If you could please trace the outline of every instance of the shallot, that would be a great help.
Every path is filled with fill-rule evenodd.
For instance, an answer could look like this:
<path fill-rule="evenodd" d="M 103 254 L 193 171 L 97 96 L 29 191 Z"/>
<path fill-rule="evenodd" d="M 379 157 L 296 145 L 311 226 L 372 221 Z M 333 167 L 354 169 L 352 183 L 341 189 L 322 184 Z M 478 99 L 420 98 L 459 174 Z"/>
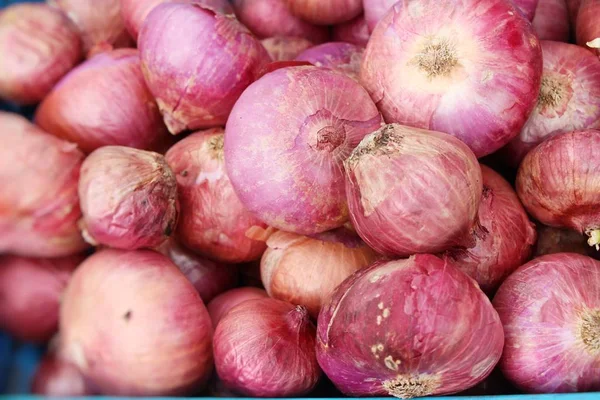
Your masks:
<path fill-rule="evenodd" d="M 215 297 L 207 306 L 208 311 L 214 327 L 216 327 L 218 323 L 229 311 L 242 302 L 255 299 L 267 298 L 268 294 L 265 290 L 253 287 L 242 287 L 229 290 Z"/>
<path fill-rule="evenodd" d="M 306 39 L 299 37 L 289 37 L 282 36 L 278 37 L 272 37 L 262 40 L 261 43 L 265 48 L 273 61 L 292 61 L 303 51 L 313 46 L 313 43 Z"/>
<path fill-rule="evenodd" d="M 21 3 L 4 8 L 0 14 L 0 69 L 0 98 L 24 104 L 33 104 L 42 100 L 62 77 L 75 66 L 82 56 L 81 42 L 75 27 L 61 12 L 45 4 Z"/>
<path fill-rule="evenodd" d="M 295 60 L 310 62 L 313 66 L 335 69 L 345 73 L 354 79 L 358 80 L 359 71 L 363 53 L 363 48 L 357 46 L 350 43 L 340 42 L 331 42 L 312 47 L 300 53 Z"/>
<path fill-rule="evenodd" d="M 216 328 L 213 344 L 216 370 L 225 387 L 245 395 L 255 397 L 278 397 L 301 396 L 315 387 L 321 374 L 315 355 L 315 328 L 309 318 L 307 310 L 300 306 L 294 306 L 283 301 L 267 298 L 242 302 L 228 312 L 220 321 Z"/>
<path fill-rule="evenodd" d="M 354 80 L 337 71 L 308 66 L 299 66 L 279 69 L 267 74 L 247 88 L 235 105 L 227 123 L 225 137 L 225 159 L 229 178 L 242 203 L 259 218 L 274 228 L 306 235 L 326 231 L 343 225 L 348 217 L 343 178 L 343 161 L 366 134 L 378 129 L 382 121 L 379 112 L 365 90 Z"/>
<path fill-rule="evenodd" d="M 309 22 L 320 25 L 336 24 L 348 21 L 361 14 L 363 9 L 362 0 L 330 0 L 326 1 L 318 0 L 283 0 L 293 14 Z"/>
<path fill-rule="evenodd" d="M 333 28 L 333 40 L 336 41 L 345 42 L 357 45 L 363 47 L 367 44 L 370 34 L 364 15 L 360 15 L 352 20 L 347 22 L 336 25 Z"/>
<path fill-rule="evenodd" d="M 564 42 L 568 42 L 570 34 L 569 11 L 567 5 L 566 0 L 539 0 L 532 23 L 536 33 L 541 40 L 551 40 Z M 544 64 L 546 62 L 544 54 Z"/>
<path fill-rule="evenodd" d="M 473 152 L 463 143 L 451 135 L 393 124 L 389 124 L 364 138 L 345 162 L 346 180 L 346 190 L 351 219 L 358 233 L 367 244 L 381 254 L 402 257 L 417 253 L 433 253 L 443 251 L 455 246 L 466 246 L 473 243 L 469 234 L 474 226 L 482 193 L 482 180 L 481 169 Z"/>
<path fill-rule="evenodd" d="M 500 366 L 505 376 L 522 390 L 533 393 L 549 393 L 595 391 L 600 390 L 600 378 L 597 372 L 600 361 L 600 262 L 588 257 L 571 253 L 558 253 L 537 258 L 521 267 L 504 282 L 498 291 L 493 302 L 504 327 L 505 343 Z"/>
<path fill-rule="evenodd" d="M 478 158 L 493 153 L 518 134 L 534 107 L 539 90 L 542 71 L 541 47 L 530 23 L 515 8 L 512 2 L 504 0 L 423 0 L 419 1 L 403 0 L 396 3 L 379 23 L 370 38 L 365 51 L 360 73 L 362 83 L 378 106 L 386 121 L 453 134 L 467 144 Z"/>
<path fill-rule="evenodd" d="M 344 394 L 354 396 L 393 396 L 405 398 L 455 393 L 472 387 L 488 376 L 500 358 L 503 344 L 503 331 L 498 315 L 485 295 L 473 280 L 449 263 L 431 255 L 418 255 L 402 260 L 378 262 L 357 272 L 339 286 L 319 315 L 317 334 L 317 355 L 319 363 L 327 375 Z"/>
<path fill-rule="evenodd" d="M 596 56 L 600 56 L 600 24 L 598 24 L 598 15 L 600 15 L 600 0 L 582 0 L 577 16 L 576 25 L 576 40 L 577 44 L 591 50 Z"/>

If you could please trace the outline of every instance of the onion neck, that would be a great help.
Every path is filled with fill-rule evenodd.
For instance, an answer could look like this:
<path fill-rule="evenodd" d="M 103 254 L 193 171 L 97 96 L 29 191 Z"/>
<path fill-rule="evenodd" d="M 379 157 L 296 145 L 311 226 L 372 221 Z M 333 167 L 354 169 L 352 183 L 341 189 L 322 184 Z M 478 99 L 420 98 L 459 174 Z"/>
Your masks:
<path fill-rule="evenodd" d="M 590 229 L 585 232 L 589 236 L 588 241 L 587 241 L 589 245 L 594 247 L 597 249 L 595 250 L 600 250 L 600 229 Z"/>
<path fill-rule="evenodd" d="M 594 354 L 598 353 L 600 350 L 600 310 L 594 309 L 596 310 L 587 310 L 583 312 L 581 316 L 579 333 L 584 346 L 589 353 Z"/>

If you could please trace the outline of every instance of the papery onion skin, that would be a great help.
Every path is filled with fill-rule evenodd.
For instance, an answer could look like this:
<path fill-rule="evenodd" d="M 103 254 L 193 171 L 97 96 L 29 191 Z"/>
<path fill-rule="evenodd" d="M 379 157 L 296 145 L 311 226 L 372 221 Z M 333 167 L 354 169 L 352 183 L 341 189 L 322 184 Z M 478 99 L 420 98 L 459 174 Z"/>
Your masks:
<path fill-rule="evenodd" d="M 61 12 L 43 4 L 30 4 L 24 3 L 13 5 L 2 10 L 0 14 L 0 69 L 0 97 L 20 104 L 34 104 L 42 100 L 65 74 L 75 66 L 82 56 L 81 43 L 80 39 L 75 28 Z"/>
<path fill-rule="evenodd" d="M 542 143 L 527 154 L 520 166 L 516 183 L 517 193 L 528 212 L 537 220 L 548 226 L 568 228 L 589 236 L 588 244 L 594 246 L 600 243 L 600 210 L 597 206 L 600 202 L 600 182 L 597 178 L 600 173 L 600 161 L 596 156 L 600 151 L 600 130 L 582 130 L 556 136 Z"/>
<path fill-rule="evenodd" d="M 518 166 L 527 153 L 538 144 L 549 137 L 559 134 L 576 130 L 600 127 L 600 93 L 600 64 L 597 57 L 580 47 L 571 44 L 549 41 L 542 41 L 544 68 L 540 92 L 534 109 L 520 134 L 511 141 L 502 152 L 506 155 L 506 159 L 512 166 Z"/>
<path fill-rule="evenodd" d="M 216 327 L 218 323 L 229 311 L 242 302 L 269 297 L 266 291 L 262 289 L 253 287 L 241 287 L 239 288 L 231 289 L 215 297 L 207 306 L 208 311 L 210 315 L 214 327 Z"/>
<path fill-rule="evenodd" d="M 77 27 L 81 36 L 84 52 L 88 53 L 98 46 L 100 48 L 107 45 L 111 48 L 131 47 L 134 43 L 126 29 L 121 14 L 120 0 L 105 0 L 100 2 L 93 0 L 48 0 L 47 3 L 62 10 Z"/>
<path fill-rule="evenodd" d="M 313 46 L 313 43 L 306 39 L 298 37 L 289 37 L 282 36 L 278 37 L 272 37 L 261 40 L 261 43 L 265 48 L 273 61 L 289 61 L 293 60 L 303 51 Z"/>
<path fill-rule="evenodd" d="M 194 286 L 205 304 L 207 304 L 216 296 L 236 286 L 238 282 L 238 266 L 218 263 L 199 256 L 179 244 L 175 240 L 171 239 L 163 244 L 158 250 L 163 254 L 170 258 L 173 262 Z"/>
<path fill-rule="evenodd" d="M 404 398 L 455 393 L 474 386 L 488 376 L 500 358 L 503 344 L 502 324 L 490 302 L 474 281 L 450 263 L 431 255 L 415 255 L 408 259 L 379 262 L 354 274 L 337 288 L 329 302 L 322 310 L 319 316 L 317 332 L 317 355 L 319 363 L 327 375 L 344 394 L 354 396 L 393 396 Z"/>
<path fill-rule="evenodd" d="M 316 43 L 321 43 L 327 41 L 329 34 L 326 27 L 316 26 L 292 14 L 283 1 L 279 0 L 233 0 L 233 5 L 237 18 L 252 32 L 259 38 L 267 38 L 275 36 L 285 36 L 302 37 Z"/>
<path fill-rule="evenodd" d="M 354 233 L 344 228 L 334 230 L 315 235 L 310 237 L 281 231 L 272 234 L 267 241 L 268 248 L 261 259 L 261 273 L 263 284 L 271 297 L 306 307 L 311 317 L 316 319 L 322 306 L 329 298 L 334 289 L 353 273 L 377 260 L 380 256 L 371 249 Z"/>
<path fill-rule="evenodd" d="M 360 15 L 352 20 L 347 22 L 336 25 L 333 28 L 333 41 L 338 41 L 350 43 L 363 47 L 367 44 L 370 34 L 364 15 Z"/>
<path fill-rule="evenodd" d="M 543 255 L 567 252 L 570 253 L 576 253 L 593 257 L 596 250 L 587 245 L 585 236 L 572 230 L 545 226 L 540 223 L 537 229 L 538 237 L 534 251 L 533 257 L 535 258 Z"/>
<path fill-rule="evenodd" d="M 483 193 L 478 212 L 478 224 L 473 230 L 472 235 L 475 243 L 473 247 L 455 249 L 449 250 L 446 254 L 454 265 L 477 281 L 482 290 L 487 293 L 493 293 L 507 276 L 528 260 L 532 252 L 532 248 L 536 241 L 536 230 L 527 215 L 517 195 L 508 182 L 492 169 L 482 165 Z"/>
<path fill-rule="evenodd" d="M 195 288 L 168 258 L 161 254 L 150 250 L 125 251 L 104 248 L 90 257 L 77 269 L 64 294 L 60 311 L 61 357 L 77 365 L 85 376 L 105 394 L 130 396 L 181 395 L 201 387 L 209 378 L 212 370 L 212 353 L 211 349 L 212 325 L 207 311 Z"/>
<path fill-rule="evenodd" d="M 359 71 L 364 49 L 351 43 L 339 42 L 330 42 L 324 44 L 312 47 L 299 54 L 296 58 L 297 61 L 305 61 L 309 62 L 315 66 L 320 67 L 335 69 L 345 73 L 352 78 L 358 80 Z"/>
<path fill-rule="evenodd" d="M 564 42 L 568 42 L 570 34 L 569 13 L 567 5 L 565 0 L 539 0 L 532 24 L 540 40 L 551 40 Z"/>
<path fill-rule="evenodd" d="M 327 1 L 317 0 L 283 0 L 293 14 L 313 24 L 322 25 L 336 24 L 348 21 L 361 14 L 363 9 L 362 0 L 331 0 Z"/>
<path fill-rule="evenodd" d="M 77 367 L 71 363 L 60 360 L 56 355 L 46 355 L 42 360 L 39 365 L 34 376 L 31 389 L 32 394 L 44 396 L 76 397 L 93 395 L 93 393 L 86 383 L 85 379 Z"/>
<path fill-rule="evenodd" d="M 85 239 L 92 245 L 100 244 L 116 248 L 131 250 L 142 248 L 151 248 L 161 245 L 170 237 L 176 226 L 178 217 L 177 185 L 175 176 L 161 154 L 119 146 L 106 146 L 95 151 L 87 157 L 82 166 L 78 189 L 83 217 L 82 226 Z"/>
<path fill-rule="evenodd" d="M 145 80 L 155 97 L 169 131 L 174 134 L 187 130 L 193 130 L 223 125 L 226 121 L 232 107 L 245 88 L 256 79 L 261 68 L 271 60 L 264 47 L 242 24 L 230 16 L 217 13 L 207 7 L 196 4 L 174 3 L 164 3 L 151 10 L 142 27 L 138 40 Z"/>
<path fill-rule="evenodd" d="M 164 3 L 180 2 L 195 3 L 209 7 L 215 11 L 224 14 L 233 14 L 233 9 L 228 0 L 120 0 L 122 17 L 129 32 L 134 39 L 137 40 L 142 25 L 149 13 L 157 6 Z"/>
<path fill-rule="evenodd" d="M 22 341 L 43 342 L 47 341 L 56 333 L 58 326 L 60 299 L 65 288 L 74 271 L 84 258 L 83 256 L 76 256 L 48 259 L 3 255 L 0 259 L 0 320 L 0 328 Z"/>
<path fill-rule="evenodd" d="M 76 223 L 81 217 L 77 187 L 83 155 L 77 148 L 75 144 L 64 141 L 44 132 L 22 117 L 15 114 L 0 112 L 0 134 L 2 141 L 0 148 L 0 224 L 0 253 L 9 253 L 39 257 L 59 257 L 78 253 L 87 247 Z"/>
<path fill-rule="evenodd" d="M 295 306 L 282 301 L 268 298 L 242 302 L 228 312 L 217 325 L 213 343 L 216 371 L 226 387 L 242 394 L 254 397 L 279 397 L 300 396 L 315 388 L 321 374 L 315 355 L 315 328 L 310 320 L 306 308 L 299 306 Z"/>
<path fill-rule="evenodd" d="M 597 373 L 599 358 L 599 347 L 600 295 L 597 284 L 600 280 L 600 263 L 588 257 L 572 253 L 558 253 L 537 258 L 522 266 L 502 284 L 493 301 L 503 323 L 505 335 L 505 344 L 500 366 L 505 376 L 524 391 L 532 393 L 550 393 L 595 391 L 600 389 L 600 379 Z"/>
<path fill-rule="evenodd" d="M 542 67 L 541 47 L 530 23 L 507 0 L 467 0 L 460 2 L 449 0 L 426 0 L 415 2 L 403 0 L 395 4 L 373 31 L 366 48 L 360 72 L 361 82 L 369 92 L 388 123 L 395 122 L 406 125 L 448 133 L 456 136 L 467 144 L 479 158 L 490 154 L 502 147 L 518 134 L 535 105 L 540 86 Z M 516 63 L 523 67 L 515 70 Z"/>
<path fill-rule="evenodd" d="M 178 238 L 187 247 L 198 253 L 215 260 L 223 262 L 236 263 L 252 261 L 259 258 L 267 247 L 263 237 L 258 237 L 267 230 L 267 225 L 258 219 L 247 210 L 240 201 L 233 188 L 225 168 L 223 144 L 223 128 L 215 128 L 210 130 L 197 132 L 185 138 L 172 147 L 166 154 L 166 159 L 176 176 L 181 204 L 181 216 L 177 231 Z"/>
<path fill-rule="evenodd" d="M 230 179 L 242 203 L 259 218 L 274 228 L 307 235 L 329 230 L 343 225 L 348 218 L 343 179 L 343 161 L 366 134 L 378 129 L 382 121 L 380 114 L 364 89 L 352 79 L 339 72 L 310 66 L 282 68 L 267 74 L 249 87 L 238 100 L 227 123 L 225 138 L 225 160 Z"/>
<path fill-rule="evenodd" d="M 576 22 L 576 40 L 577 44 L 592 51 L 596 56 L 600 56 L 600 24 L 598 24 L 598 15 L 600 15 L 600 0 L 582 0 L 580 6 Z"/>
<path fill-rule="evenodd" d="M 153 150 L 165 140 L 166 130 L 156 104 L 143 79 L 138 51 L 133 49 L 120 49 L 96 55 L 73 70 L 58 83 L 37 109 L 34 121 L 43 129 L 57 136 L 76 143 L 84 152 L 89 153 L 102 146 L 117 145 L 132 147 L 147 150 Z"/>
<path fill-rule="evenodd" d="M 377 252 L 384 255 L 405 257 L 417 253 L 437 253 L 455 246 L 467 246 L 472 240 L 469 234 L 474 226 L 482 193 L 482 180 L 481 169 L 474 155 L 466 145 L 451 135 L 394 124 L 390 124 L 365 137 L 345 162 L 346 180 L 346 190 L 352 223 L 363 240 Z"/>

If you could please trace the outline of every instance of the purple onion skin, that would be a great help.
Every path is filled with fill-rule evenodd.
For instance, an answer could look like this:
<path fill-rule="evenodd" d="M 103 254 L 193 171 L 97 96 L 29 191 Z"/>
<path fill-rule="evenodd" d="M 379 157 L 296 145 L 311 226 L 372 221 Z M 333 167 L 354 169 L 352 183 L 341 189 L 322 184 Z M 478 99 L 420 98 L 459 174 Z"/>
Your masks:
<path fill-rule="evenodd" d="M 207 7 L 198 4 L 166 3 L 158 6 L 151 11 L 142 26 L 138 40 L 144 77 L 157 102 L 169 131 L 175 135 L 183 131 L 224 125 L 234 104 L 245 88 L 257 78 L 260 70 L 271 59 L 262 45 L 247 29 L 234 18 L 218 13 Z"/>
<path fill-rule="evenodd" d="M 569 12 L 567 4 L 565 0 L 539 0 L 534 17 L 532 21 L 533 26 L 540 40 L 550 40 L 564 42 L 568 42 L 570 34 Z"/>
<path fill-rule="evenodd" d="M 254 287 L 242 287 L 229 290 L 215 297 L 207 306 L 207 308 L 214 326 L 216 327 L 219 321 L 232 309 L 243 302 L 255 299 L 267 298 L 269 296 L 265 290 Z"/>
<path fill-rule="evenodd" d="M 228 312 L 220 321 L 216 328 L 213 343 L 216 370 L 219 377 L 227 388 L 251 397 L 281 397 L 300 396 L 312 390 L 318 382 L 321 374 L 315 355 L 315 329 L 304 307 L 293 305 L 283 301 L 268 298 L 244 301 Z"/>
<path fill-rule="evenodd" d="M 82 166 L 78 190 L 82 208 L 84 236 L 89 243 L 95 245 L 99 244 L 127 250 L 157 247 L 167 240 L 176 227 L 179 209 L 177 197 L 177 185 L 175 176 L 161 154 L 119 146 L 107 146 L 97 150 L 88 156 Z"/>
<path fill-rule="evenodd" d="M 296 61 L 304 61 L 309 62 L 315 66 L 320 67 L 335 69 L 345 73 L 352 78 L 358 80 L 359 71 L 363 53 L 363 48 L 349 43 L 341 42 L 331 42 L 312 47 L 302 52 L 296 57 Z"/>
<path fill-rule="evenodd" d="M 600 361 L 600 284 L 600 263 L 592 258 L 572 253 L 558 253 L 537 258 L 522 266 L 502 284 L 493 301 L 503 323 L 506 340 L 500 366 L 505 376 L 522 390 L 532 393 L 552 393 L 594 391 L 600 390 L 600 377 L 597 372 Z"/>
<path fill-rule="evenodd" d="M 330 0 L 326 1 L 318 0 L 282 0 L 293 14 L 309 22 L 319 25 L 328 25 L 342 23 L 350 20 L 361 14 L 363 9 L 362 0 Z"/>
<path fill-rule="evenodd" d="M 0 11 L 0 82 L 0 98 L 23 104 L 34 104 L 42 100 L 62 77 L 77 64 L 82 57 L 81 41 L 75 27 L 60 11 L 56 10 L 45 4 L 28 4 L 24 3 L 12 5 Z"/>
<path fill-rule="evenodd" d="M 236 104 L 227 123 L 225 137 L 225 160 L 229 177 L 242 203 L 260 219 L 274 228 L 306 235 L 326 231 L 343 225 L 348 218 L 343 179 L 343 161 L 366 134 L 378 129 L 382 121 L 380 114 L 364 89 L 352 79 L 339 72 L 310 66 L 282 68 L 267 74 L 249 87 Z"/>
<path fill-rule="evenodd" d="M 262 40 L 261 43 L 266 49 L 273 61 L 292 61 L 303 51 L 313 46 L 313 43 L 306 39 L 298 37 L 271 37 Z"/>
<path fill-rule="evenodd" d="M 337 41 L 350 43 L 359 46 L 363 47 L 367 44 L 370 34 L 364 15 L 361 15 L 352 20 L 333 27 L 333 40 Z"/>
<path fill-rule="evenodd" d="M 391 395 L 402 398 L 456 393 L 475 385 L 489 375 L 500 358 L 503 344 L 503 332 L 499 317 L 488 299 L 473 280 L 449 263 L 431 255 L 417 255 L 403 260 L 378 262 L 354 274 L 338 287 L 319 315 L 317 331 L 317 355 L 319 363 L 327 375 L 344 394 L 354 396 L 383 396 Z"/>

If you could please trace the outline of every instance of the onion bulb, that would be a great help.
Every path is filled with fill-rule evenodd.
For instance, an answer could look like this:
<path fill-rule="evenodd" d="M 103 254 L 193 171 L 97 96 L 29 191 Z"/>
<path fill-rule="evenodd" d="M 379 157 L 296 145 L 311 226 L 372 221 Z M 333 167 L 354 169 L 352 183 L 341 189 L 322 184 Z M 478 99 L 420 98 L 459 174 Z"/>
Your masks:
<path fill-rule="evenodd" d="M 66 361 L 74 363 L 82 372 L 84 376 L 104 394 L 130 396 L 164 396 L 185 394 L 202 386 L 209 379 L 212 369 L 212 353 L 211 348 L 212 326 L 207 310 L 194 287 L 168 258 L 157 252 L 146 250 L 128 251 L 104 249 L 89 257 L 77 270 L 64 293 L 60 311 L 61 357 Z"/>
<path fill-rule="evenodd" d="M 452 0 L 403 0 L 396 3 L 378 24 L 367 44 L 360 72 L 361 82 L 378 106 L 386 121 L 452 134 L 467 144 L 479 158 L 497 151 L 519 133 L 535 105 L 542 72 L 541 47 L 530 23 L 507 0 L 467 0 L 459 2 Z"/>
<path fill-rule="evenodd" d="M 464 143 L 447 134 L 407 127 L 396 124 L 389 124 L 364 138 L 345 162 L 346 180 L 346 190 L 351 219 L 358 233 L 365 242 L 380 254 L 403 257 L 418 253 L 435 253 L 457 246 L 467 246 L 473 241 L 469 234 L 474 226 L 482 193 L 482 180 L 481 169 L 474 155 Z"/>
<path fill-rule="evenodd" d="M 93 395 L 91 388 L 89 388 L 83 376 L 79 370 L 74 364 L 60 360 L 55 354 L 49 354 L 44 357 L 40 363 L 35 373 L 32 384 L 31 391 L 34 395 L 57 397 L 79 397 Z"/>
<path fill-rule="evenodd" d="M 263 289 L 252 287 L 241 287 L 239 288 L 231 289 L 215 297 L 207 306 L 208 311 L 211 317 L 212 323 L 216 327 L 218 323 L 229 311 L 242 302 L 255 299 L 267 298 L 268 296 L 267 292 Z"/>
<path fill-rule="evenodd" d="M 272 60 L 277 61 L 289 61 L 293 60 L 303 51 L 313 46 L 313 43 L 304 38 L 296 37 L 285 37 L 272 37 L 262 40 L 261 43 L 264 46 Z"/>
<path fill-rule="evenodd" d="M 517 193 L 528 212 L 539 221 L 546 225 L 571 229 L 589 236 L 588 245 L 598 247 L 600 244 L 600 210 L 597 206 L 600 202 L 600 160 L 595 155 L 600 153 L 600 130 L 582 130 L 556 136 L 542 143 L 527 154 L 520 167 L 516 183 Z"/>
<path fill-rule="evenodd" d="M 532 23 L 536 33 L 541 40 L 551 40 L 564 42 L 568 42 L 570 34 L 569 11 L 565 0 L 539 0 Z M 546 57 L 544 53 L 544 64 Z"/>
<path fill-rule="evenodd" d="M 374 251 L 364 244 L 356 234 L 344 228 L 339 228 L 335 230 L 322 233 L 309 237 L 281 231 L 272 234 L 267 241 L 268 248 L 261 259 L 261 273 L 263 284 L 270 296 L 274 298 L 305 306 L 312 317 L 316 319 L 322 306 L 326 302 L 333 291 L 341 282 L 358 270 L 369 265 L 379 257 Z"/>
<path fill-rule="evenodd" d="M 349 43 L 341 42 L 331 42 L 316 46 L 306 49 L 296 57 L 296 60 L 310 62 L 313 66 L 335 69 L 345 73 L 352 78 L 358 80 L 358 78 L 363 51 L 361 47 Z"/>
<path fill-rule="evenodd" d="M 234 188 L 242 203 L 259 218 L 274 228 L 306 235 L 326 231 L 343 225 L 348 217 L 343 182 L 343 161 L 366 134 L 378 129 L 381 123 L 381 116 L 368 94 L 357 82 L 340 72 L 309 66 L 299 66 L 279 69 L 267 74 L 251 85 L 242 95 L 236 104 L 227 123 L 225 137 L 225 158 L 228 174 Z"/>
<path fill-rule="evenodd" d="M 576 25 L 576 40 L 577 44 L 591 50 L 595 55 L 600 56 L 600 24 L 598 24 L 598 16 L 600 13 L 600 0 L 582 0 L 577 16 Z"/>
<path fill-rule="evenodd" d="M 309 318 L 307 310 L 303 307 L 297 306 L 278 300 L 268 298 L 241 302 L 222 318 L 216 328 L 213 344 L 216 370 L 225 387 L 250 397 L 278 397 L 301 396 L 315 387 L 321 374 L 315 355 L 315 328 Z"/>
<path fill-rule="evenodd" d="M 361 14 L 363 8 L 362 4 L 362 0 L 331 0 L 327 1 L 317 0 L 283 0 L 293 14 L 311 23 L 321 25 L 337 24 L 348 21 Z"/>
<path fill-rule="evenodd" d="M 327 375 L 344 394 L 352 396 L 393 396 L 405 398 L 456 393 L 476 385 L 489 375 L 500 358 L 503 344 L 503 331 L 498 315 L 485 295 L 473 280 L 449 263 L 431 255 L 418 255 L 402 260 L 378 262 L 357 272 L 339 286 L 319 315 L 317 334 L 317 355 L 319 363 Z"/>
<path fill-rule="evenodd" d="M 504 326 L 505 344 L 500 366 L 505 376 L 522 390 L 533 393 L 549 393 L 595 391 L 600 390 L 600 378 L 597 373 L 600 356 L 600 274 L 600 263 L 588 257 L 571 253 L 558 253 L 537 258 L 521 267 L 502 284 L 493 301 Z"/>
<path fill-rule="evenodd" d="M 81 42 L 76 29 L 62 13 L 44 4 L 33 4 L 23 3 L 10 6 L 0 11 L 0 72 L 0 98 L 23 104 L 33 104 L 42 100 L 62 77 L 77 64 L 82 56 Z"/>
<path fill-rule="evenodd" d="M 333 28 L 333 41 L 345 42 L 357 45 L 363 47 L 367 44 L 370 34 L 364 15 L 360 15 L 352 20 L 341 24 L 335 25 Z"/>

